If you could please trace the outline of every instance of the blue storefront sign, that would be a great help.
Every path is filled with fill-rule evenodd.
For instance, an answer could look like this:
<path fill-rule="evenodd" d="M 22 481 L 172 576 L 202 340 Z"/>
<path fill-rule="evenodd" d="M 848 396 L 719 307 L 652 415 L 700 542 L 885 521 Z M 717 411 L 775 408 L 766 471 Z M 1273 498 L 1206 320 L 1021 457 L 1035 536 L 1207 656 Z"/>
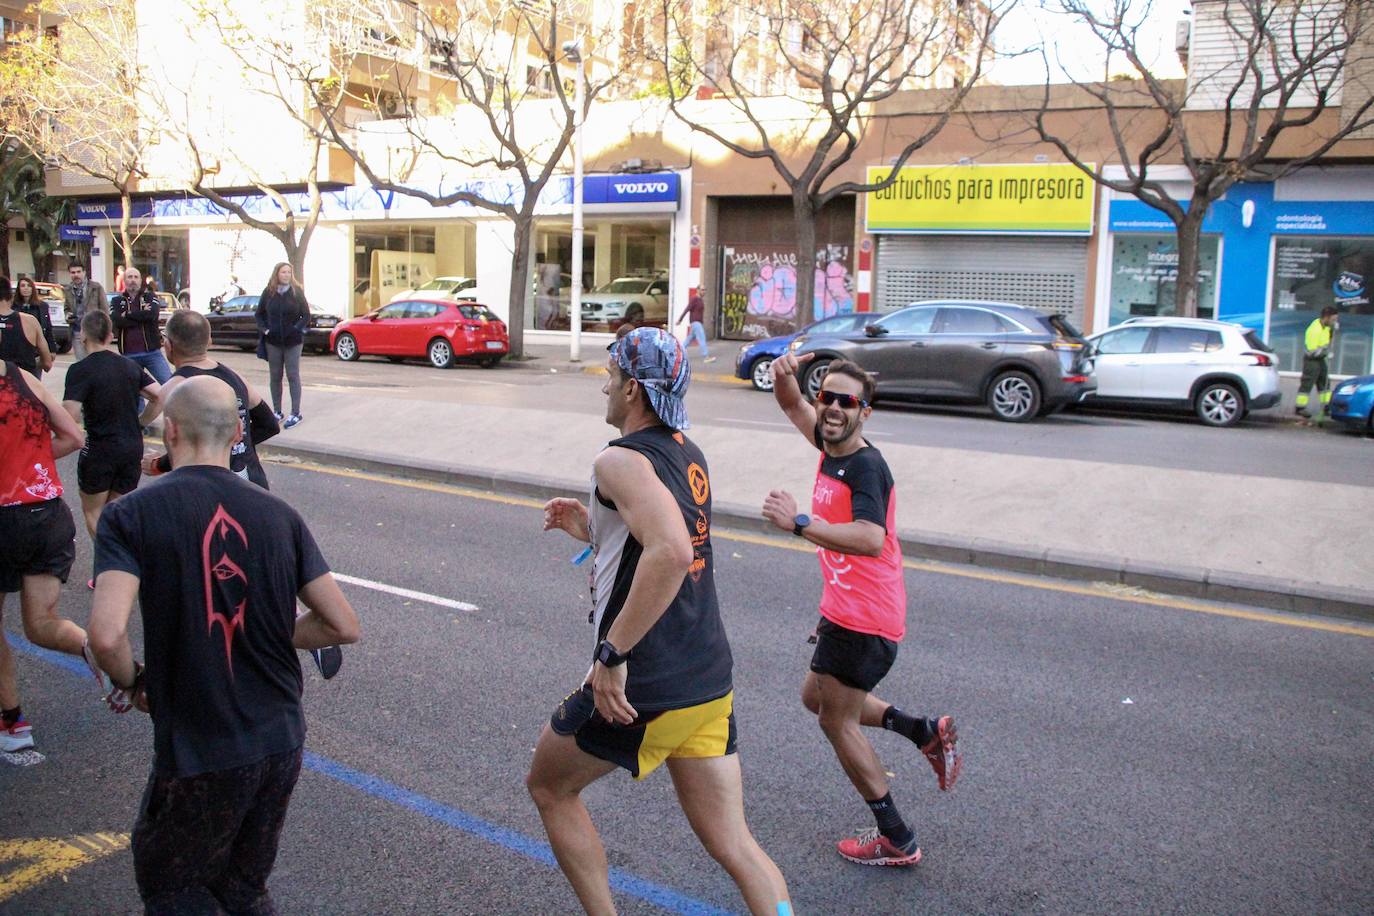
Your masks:
<path fill-rule="evenodd" d="M 323 192 L 321 218 L 328 220 L 363 219 L 432 218 L 447 215 L 473 216 L 485 211 L 469 201 L 459 201 L 439 208 L 411 195 L 356 186 Z M 675 172 L 627 175 L 592 175 L 584 177 L 584 202 L 589 205 L 677 204 L 680 193 L 680 176 Z M 231 214 L 204 198 L 189 195 L 155 200 L 140 199 L 132 201 L 131 218 L 199 219 L 234 218 Z M 447 182 L 423 190 L 440 197 L 464 191 L 496 203 L 518 206 L 524 197 L 520 183 L 502 179 L 477 179 Z M 556 176 L 545 187 L 539 198 L 541 210 L 570 208 L 574 196 L 571 176 Z M 102 224 L 119 220 L 123 209 L 118 201 L 86 201 L 78 204 L 78 219 L 85 224 Z M 252 215 L 271 219 L 279 217 L 281 212 L 275 201 L 262 194 L 231 197 Z M 308 193 L 294 192 L 283 195 L 294 213 L 305 214 L 311 206 Z"/>
<path fill-rule="evenodd" d="M 1278 351 L 1284 370 L 1301 368 L 1301 333 L 1327 304 L 1340 309 L 1341 335 L 1333 368 L 1338 374 L 1368 371 L 1374 349 L 1374 311 L 1368 291 L 1374 279 L 1374 186 L 1366 200 L 1276 200 L 1273 183 L 1242 183 L 1212 205 L 1204 222 L 1204 271 L 1209 250 L 1214 252 L 1219 241 L 1218 285 L 1215 290 L 1215 317 L 1262 331 Z M 1162 213 L 1133 198 L 1110 201 L 1108 229 L 1121 240 L 1135 234 L 1174 235 L 1174 225 Z M 1113 264 L 1113 283 L 1131 265 Z M 1209 278 L 1203 273 L 1204 290 Z"/>
<path fill-rule="evenodd" d="M 64 241 L 73 241 L 94 242 L 94 230 L 73 224 L 61 224 L 59 227 L 59 240 Z"/>

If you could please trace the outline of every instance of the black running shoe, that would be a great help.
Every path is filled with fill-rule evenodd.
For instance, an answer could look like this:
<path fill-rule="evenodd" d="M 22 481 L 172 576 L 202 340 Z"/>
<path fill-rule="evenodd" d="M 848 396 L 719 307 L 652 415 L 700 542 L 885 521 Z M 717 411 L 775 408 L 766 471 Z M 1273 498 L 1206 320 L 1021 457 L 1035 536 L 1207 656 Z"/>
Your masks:
<path fill-rule="evenodd" d="M 342 652 L 341 647 L 336 645 L 309 651 L 323 678 L 327 680 L 333 678 L 341 668 L 342 662 Z"/>

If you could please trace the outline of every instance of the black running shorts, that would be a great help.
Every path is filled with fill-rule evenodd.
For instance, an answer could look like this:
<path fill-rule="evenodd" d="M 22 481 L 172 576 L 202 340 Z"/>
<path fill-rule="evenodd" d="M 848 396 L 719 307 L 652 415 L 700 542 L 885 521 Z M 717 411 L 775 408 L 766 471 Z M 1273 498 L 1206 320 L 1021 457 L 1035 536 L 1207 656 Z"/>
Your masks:
<path fill-rule="evenodd" d="M 847 629 L 823 617 L 816 628 L 817 643 L 809 668 L 814 672 L 834 677 L 847 686 L 870 693 L 889 671 L 897 656 L 898 643 L 880 636 L 866 634 Z"/>
<path fill-rule="evenodd" d="M 23 577 L 29 575 L 54 575 L 65 584 L 75 559 L 75 524 L 70 510 L 60 497 L 37 504 L 0 507 L 0 593 L 20 592 Z"/>
<path fill-rule="evenodd" d="M 736 754 L 737 734 L 733 708 L 733 692 L 712 701 L 684 708 L 644 713 L 632 725 L 622 726 L 608 722 L 596 711 L 591 686 L 585 686 L 566 697 L 551 717 L 550 726 L 556 734 L 574 736 L 578 747 L 586 753 L 627 770 L 636 780 L 642 780 L 666 760 L 677 758 L 711 758 Z"/>
<path fill-rule="evenodd" d="M 78 459 L 78 484 L 82 493 L 88 494 L 111 493 L 122 495 L 132 492 L 138 485 L 141 475 L 141 455 L 122 455 L 89 448 L 82 451 Z"/>

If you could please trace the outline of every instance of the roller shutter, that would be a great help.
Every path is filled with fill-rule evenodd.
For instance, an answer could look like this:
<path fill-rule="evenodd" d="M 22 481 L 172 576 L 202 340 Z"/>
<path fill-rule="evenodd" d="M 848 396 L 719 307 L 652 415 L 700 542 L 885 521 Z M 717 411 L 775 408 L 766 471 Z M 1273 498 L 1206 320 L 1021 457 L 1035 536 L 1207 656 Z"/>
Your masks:
<path fill-rule="evenodd" d="M 879 238 L 876 271 L 876 310 L 887 312 L 919 300 L 958 298 L 1003 301 L 1056 312 L 1068 318 L 1076 327 L 1083 328 L 1087 264 L 1087 238 L 1000 236 L 944 236 L 888 235 Z"/>

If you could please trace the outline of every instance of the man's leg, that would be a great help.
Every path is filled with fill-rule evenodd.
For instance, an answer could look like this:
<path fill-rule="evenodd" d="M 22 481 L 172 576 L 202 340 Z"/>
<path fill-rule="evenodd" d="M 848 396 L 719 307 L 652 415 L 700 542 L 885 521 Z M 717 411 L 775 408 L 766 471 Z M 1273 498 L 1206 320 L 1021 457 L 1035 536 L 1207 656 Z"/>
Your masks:
<path fill-rule="evenodd" d="M 580 795 L 587 786 L 611 772 L 616 766 L 581 751 L 573 736 L 559 736 L 546 725 L 538 743 L 526 782 L 527 788 L 538 809 L 551 845 L 561 868 L 588 914 L 613 914 L 615 910 L 609 887 L 608 866 L 605 851 Z"/>
<path fill-rule="evenodd" d="M 291 752 L 276 755 L 263 762 L 258 789 L 240 826 L 222 873 L 208 883 L 212 892 L 230 913 L 263 916 L 276 912 L 266 885 L 277 856 L 281 831 L 284 825 L 291 797 L 301 769 L 302 749 Z"/>
<path fill-rule="evenodd" d="M 94 539 L 96 533 L 98 521 L 104 507 L 111 499 L 112 494 L 108 491 L 97 493 L 87 493 L 83 491 L 80 495 L 84 521 L 90 537 Z"/>
<path fill-rule="evenodd" d="M 56 610 L 60 596 L 61 582 L 55 575 L 24 575 L 21 596 L 21 612 L 26 637 L 33 643 L 41 647 L 82 657 L 86 636 L 85 630 L 73 622 L 57 615 Z"/>
<path fill-rule="evenodd" d="M 8 730 L 19 723 L 22 717 L 16 669 L 13 655 L 4 630 L 4 605 L 7 595 L 0 591 L 0 718 L 0 727 L 6 731 L 0 731 L 0 749 L 11 749 L 18 750 L 32 745 L 31 732 L 9 734 Z"/>
<path fill-rule="evenodd" d="M 869 694 L 841 683 L 834 677 L 808 672 L 808 679 L 814 679 L 819 700 L 818 718 L 822 731 L 831 743 L 840 762 L 851 782 L 864 798 L 869 801 L 883 797 L 889 790 L 885 772 L 871 744 L 860 730 L 861 718 Z"/>
<path fill-rule="evenodd" d="M 747 824 L 744 811 L 741 768 L 737 754 L 711 758 L 670 758 L 667 763 L 682 808 L 692 828 L 709 854 L 728 872 L 739 888 L 751 912 L 757 916 L 778 916 L 779 904 L 786 903 L 790 912 L 790 900 L 785 880 L 776 865 L 755 840 Z"/>
<path fill-rule="evenodd" d="M 1309 393 L 1315 384 L 1319 368 L 1319 361 L 1307 358 L 1303 359 L 1302 372 L 1295 404 L 1295 413 L 1303 417 L 1310 417 L 1309 405 L 1310 401 Z"/>

